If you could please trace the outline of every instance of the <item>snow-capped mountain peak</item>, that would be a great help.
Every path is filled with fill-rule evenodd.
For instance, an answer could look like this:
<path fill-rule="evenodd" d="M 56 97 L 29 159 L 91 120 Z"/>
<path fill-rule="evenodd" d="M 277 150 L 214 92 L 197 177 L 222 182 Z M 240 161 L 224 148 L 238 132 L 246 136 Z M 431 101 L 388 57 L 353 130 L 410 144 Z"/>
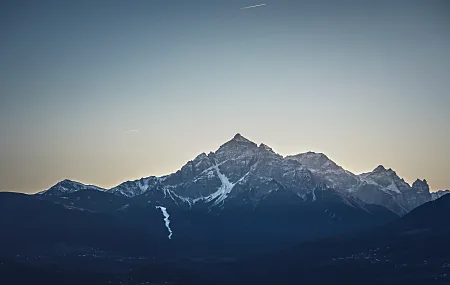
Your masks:
<path fill-rule="evenodd" d="M 88 185 L 75 181 L 70 180 L 68 179 L 64 179 L 51 187 L 47 190 L 40 192 L 41 195 L 60 195 L 69 194 L 84 189 L 102 191 L 106 191 L 105 189 L 98 187 L 94 185 Z"/>

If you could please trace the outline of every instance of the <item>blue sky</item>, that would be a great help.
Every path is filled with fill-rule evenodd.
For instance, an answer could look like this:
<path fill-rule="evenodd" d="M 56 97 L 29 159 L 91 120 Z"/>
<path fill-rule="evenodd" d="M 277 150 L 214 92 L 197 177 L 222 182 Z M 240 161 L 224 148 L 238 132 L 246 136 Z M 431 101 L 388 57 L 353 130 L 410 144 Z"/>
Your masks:
<path fill-rule="evenodd" d="M 174 172 L 199 153 L 212 151 L 238 132 L 258 143 L 262 141 L 284 156 L 310 150 L 323 152 L 347 169 L 358 173 L 371 170 L 380 164 L 393 168 L 408 181 L 426 177 L 433 190 L 450 188 L 450 151 L 447 144 L 450 139 L 450 5 L 444 1 L 334 1 L 268 0 L 264 2 L 204 0 L 90 1 L 1 1 L 0 9 L 0 189 L 27 192 L 39 191 L 64 178 L 110 187 L 124 180 Z M 239 8 L 262 3 L 267 6 L 243 10 Z"/>

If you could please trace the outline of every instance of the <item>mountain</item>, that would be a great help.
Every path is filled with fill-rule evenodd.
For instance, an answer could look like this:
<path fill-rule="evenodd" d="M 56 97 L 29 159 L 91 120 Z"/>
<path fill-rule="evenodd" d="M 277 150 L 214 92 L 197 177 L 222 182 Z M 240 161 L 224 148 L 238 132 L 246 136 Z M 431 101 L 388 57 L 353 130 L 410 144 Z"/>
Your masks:
<path fill-rule="evenodd" d="M 381 205 L 400 215 L 404 215 L 413 209 L 431 200 L 431 195 L 426 180 L 421 180 L 417 179 L 412 186 L 399 177 L 394 170 L 385 168 L 384 166 L 380 165 L 371 172 L 356 175 L 344 169 L 331 160 L 325 155 L 321 153 L 309 152 L 287 157 L 289 159 L 293 159 L 305 165 L 316 177 L 330 187 L 337 189 L 343 192 L 348 192 L 367 203 Z"/>
<path fill-rule="evenodd" d="M 299 154 L 291 156 L 287 156 L 286 158 L 295 160 L 299 162 L 310 170 L 314 174 L 318 176 L 326 185 L 332 188 L 340 190 L 345 190 L 349 189 L 358 183 L 358 177 L 354 174 L 344 169 L 328 158 L 325 154 L 312 152 L 306 152 L 308 153 Z"/>
<path fill-rule="evenodd" d="M 228 267 L 229 272 L 222 272 L 222 276 L 228 276 L 222 284 L 272 284 L 276 282 L 287 284 L 365 284 L 373 285 L 384 284 L 409 284 L 413 285 L 430 284 L 450 284 L 450 246 L 448 242 L 450 235 L 450 221 L 444 217 L 450 216 L 450 195 L 445 195 L 437 200 L 425 203 L 401 218 L 387 225 L 359 235 L 344 235 L 307 243 L 300 244 L 282 251 L 253 259 L 244 260 Z"/>
<path fill-rule="evenodd" d="M 50 201 L 37 195 L 28 195 L 16 193 L 1 192 L 0 197 L 0 226 L 2 230 L 0 237 L 0 244 L 4 245 L 0 254 L 0 258 L 26 254 L 32 255 L 42 253 L 50 254 L 71 249 L 78 251 L 108 251 L 125 254 L 157 254 L 163 250 L 166 254 L 170 251 L 164 246 L 165 236 L 165 228 L 161 220 L 159 211 L 155 210 L 146 217 L 153 223 L 153 234 L 122 221 L 115 216 L 66 205 Z M 153 246 L 158 243 L 158 247 Z"/>
<path fill-rule="evenodd" d="M 436 192 L 432 192 L 431 194 L 432 196 L 432 200 L 435 200 L 447 194 L 450 194 L 450 190 L 440 190 Z"/>
<path fill-rule="evenodd" d="M 281 187 L 291 192 L 305 200 L 307 196 L 314 197 L 314 190 L 320 183 L 336 190 L 343 195 L 351 195 L 369 204 L 376 204 L 385 207 L 399 215 L 403 215 L 420 205 L 432 199 L 426 180 L 418 180 L 411 186 L 401 178 L 391 168 L 387 169 L 380 165 L 371 172 L 356 175 L 344 169 L 328 158 L 325 154 L 310 152 L 284 157 L 276 153 L 268 146 L 262 143 L 258 145 L 237 133 L 231 140 L 223 144 L 216 152 L 202 153 L 193 160 L 188 162 L 178 171 L 172 174 L 160 177 L 152 176 L 133 181 L 127 181 L 107 191 L 116 195 L 128 198 L 150 201 L 155 205 L 164 205 L 193 208 L 223 208 L 238 203 L 245 203 L 255 206 L 270 193 Z M 105 190 L 95 186 L 86 185 L 68 180 L 64 180 L 43 193 L 45 195 L 58 195 L 62 196 L 82 189 Z M 240 196 L 243 200 L 237 201 Z"/>
<path fill-rule="evenodd" d="M 431 195 L 426 180 L 421 180 L 417 179 L 411 186 L 396 174 L 395 170 L 387 169 L 381 165 L 375 168 L 372 172 L 356 175 L 344 169 L 328 158 L 325 154 L 312 152 L 285 157 L 291 159 L 298 161 L 306 167 L 314 174 L 316 178 L 324 183 L 328 186 L 346 193 L 348 192 L 367 203 L 381 205 L 400 215 L 404 215 L 413 209 L 431 200 Z"/>
<path fill-rule="evenodd" d="M 339 166 L 324 155 L 311 152 L 294 156 L 283 157 L 264 144 L 258 145 L 237 133 L 231 140 L 223 144 L 216 152 L 202 153 L 185 165 L 176 173 L 162 177 L 149 177 L 134 181 L 128 181 L 110 190 L 111 192 L 128 197 L 136 197 L 164 205 L 182 205 L 190 208 L 194 207 L 222 208 L 244 203 L 253 208 L 271 193 L 280 189 L 291 192 L 304 201 L 309 197 L 314 200 L 316 199 L 315 190 L 318 185 L 324 184 L 328 187 L 339 191 L 340 195 L 349 196 L 349 190 L 361 183 L 360 178 Z M 383 206 L 387 206 L 376 199 L 367 203 L 377 203 Z M 395 211 L 400 214 L 405 211 Z"/>
<path fill-rule="evenodd" d="M 119 209 L 124 206 L 131 202 L 125 197 L 115 195 L 106 191 L 101 191 L 94 189 L 82 189 L 74 192 L 56 195 L 36 195 L 37 198 L 42 199 L 49 200 L 66 206 L 75 208 L 82 209 L 94 212 L 113 212 Z"/>
<path fill-rule="evenodd" d="M 49 284 L 224 284 L 274 284 L 278 282 L 284 284 L 325 284 L 372 285 L 385 284 L 436 285 L 449 284 L 450 252 L 448 241 L 450 237 L 450 225 L 448 219 L 438 218 L 450 215 L 450 195 L 422 205 L 403 217 L 370 231 L 356 234 L 344 234 L 303 243 L 293 246 L 285 245 L 283 250 L 242 259 L 215 258 L 205 254 L 201 257 L 182 256 L 174 259 L 166 241 L 155 239 L 126 223 L 111 223 L 115 217 L 68 208 L 38 197 L 20 194 L 0 193 L 0 215 L 14 213 L 17 219 L 0 219 L 0 225 L 3 229 L 0 241 L 9 245 L 0 252 L 0 283 L 13 280 L 15 284 L 27 284 L 34 282 Z M 322 186 L 316 193 L 324 192 L 323 201 L 332 202 L 343 198 L 335 191 Z M 222 240 L 216 240 L 213 246 L 201 240 L 197 241 L 207 254 L 212 249 L 222 247 L 229 236 L 225 236 Z M 158 225 L 153 220 L 150 207 L 145 215 L 149 224 Z M 59 241 L 51 236 L 65 235 L 64 240 L 53 245 L 49 241 Z M 289 192 L 275 191 L 271 195 L 287 196 Z M 191 243 L 178 246 L 177 251 L 192 247 Z M 349 197 L 348 203 L 361 203 Z M 190 217 L 181 223 L 189 226 Z M 263 239 L 271 228 L 260 234 Z M 204 231 L 216 231 L 222 225 Z M 46 231 L 36 231 L 37 227 L 45 227 Z M 260 207 L 266 208 L 272 206 L 259 203 Z M 129 206 L 120 211 L 133 211 Z M 355 217 L 361 213 L 348 213 Z M 29 215 L 40 219 L 29 219 Z M 222 234 L 229 233 L 227 228 Z M 26 214 L 21 214 L 23 208 Z"/>
<path fill-rule="evenodd" d="M 245 192 L 251 192 L 250 198 L 255 204 L 272 190 L 272 181 L 276 181 L 300 197 L 305 197 L 313 191 L 317 184 L 312 174 L 306 167 L 295 161 L 285 159 L 263 144 L 259 146 L 237 133 L 233 139 L 225 143 L 215 152 L 203 153 L 185 165 L 177 172 L 163 177 L 152 177 L 126 182 L 110 190 L 113 193 L 129 197 L 144 195 L 150 199 L 155 199 L 164 202 L 183 204 L 194 206 L 198 204 L 208 204 L 212 207 L 223 207 L 229 198 L 238 196 Z"/>
<path fill-rule="evenodd" d="M 366 203 L 349 193 L 329 187 L 324 181 L 305 165 L 297 160 L 283 157 L 264 144 L 258 145 L 237 133 L 232 139 L 221 145 L 217 151 L 198 155 L 194 160 L 188 162 L 177 172 L 161 177 L 152 176 L 134 181 L 127 181 L 107 191 L 91 186 L 66 180 L 61 182 L 39 195 L 35 195 L 38 199 L 51 201 L 64 206 L 94 213 L 109 214 L 122 223 L 144 231 L 153 237 L 162 237 L 161 229 L 154 233 L 154 223 L 158 223 L 158 229 L 163 225 L 167 230 L 166 241 L 177 254 L 198 255 L 206 254 L 233 257 L 277 250 L 284 246 L 343 233 L 362 231 L 396 219 L 397 215 L 383 207 Z"/>
<path fill-rule="evenodd" d="M 399 232 L 423 231 L 424 233 L 428 232 L 441 231 L 445 232 L 450 231 L 450 220 L 446 218 L 450 216 L 450 195 L 443 195 L 442 197 L 427 203 L 415 209 L 402 218 L 394 222 L 390 228 L 395 228 Z"/>
<path fill-rule="evenodd" d="M 85 189 L 100 191 L 105 191 L 105 189 L 92 185 L 88 185 L 78 182 L 66 179 L 59 182 L 47 190 L 38 193 L 38 194 L 46 196 L 59 196 L 68 194 L 73 193 L 80 190 Z"/>
<path fill-rule="evenodd" d="M 91 255 L 103 252 L 114 255 L 128 253 L 144 255 L 161 253 L 160 258 L 171 259 L 186 256 L 198 257 L 209 256 L 234 258 L 276 250 L 296 243 L 339 234 L 359 231 L 383 224 L 396 218 L 393 213 L 379 206 L 366 204 L 351 196 L 345 196 L 323 185 L 315 188 L 313 193 L 303 198 L 274 181 L 268 185 L 273 190 L 255 203 L 251 193 L 246 192 L 228 199 L 224 207 L 214 206 L 213 202 L 189 206 L 188 204 L 177 205 L 174 200 L 169 199 L 174 203 L 161 205 L 160 201 L 148 201 L 146 196 L 131 198 L 122 197 L 106 192 L 85 189 L 62 196 L 28 195 L 13 193 L 0 193 L 0 224 L 3 233 L 0 242 L 10 244 L 10 255 L 21 254 L 28 251 L 40 252 L 52 255 L 59 254 L 61 243 L 79 255 L 88 248 Z M 158 250 L 153 247 L 158 243 Z M 24 247 L 24 243 L 30 246 Z"/>
<path fill-rule="evenodd" d="M 323 154 L 310 152 L 286 157 L 281 156 L 263 143 L 258 145 L 238 133 L 215 151 L 198 155 L 174 173 L 160 177 L 153 176 L 125 182 L 109 190 L 68 180 L 62 181 L 36 196 L 13 193 L 0 193 L 0 244 L 8 244 L 0 253 L 0 282 L 18 272 L 44 280 L 49 276 L 70 276 L 71 284 L 87 283 L 91 275 L 102 278 L 96 284 L 256 284 L 292 283 L 319 284 L 428 284 L 446 284 L 443 275 L 447 269 L 449 228 L 448 221 L 440 217 L 448 216 L 450 194 L 432 202 L 427 181 L 418 179 L 411 186 L 398 176 L 394 170 L 379 166 L 370 172 L 357 175 L 345 170 Z M 70 284 L 68 280 L 53 280 L 51 284 Z"/>
<path fill-rule="evenodd" d="M 417 179 L 411 186 L 396 174 L 396 172 L 390 168 L 388 169 L 380 165 L 371 172 L 358 175 L 359 180 L 358 184 L 354 185 L 350 190 L 355 196 L 368 203 L 370 203 L 382 205 L 400 215 L 404 215 L 413 209 L 431 200 L 431 196 L 428 185 L 426 180 L 421 180 Z"/>

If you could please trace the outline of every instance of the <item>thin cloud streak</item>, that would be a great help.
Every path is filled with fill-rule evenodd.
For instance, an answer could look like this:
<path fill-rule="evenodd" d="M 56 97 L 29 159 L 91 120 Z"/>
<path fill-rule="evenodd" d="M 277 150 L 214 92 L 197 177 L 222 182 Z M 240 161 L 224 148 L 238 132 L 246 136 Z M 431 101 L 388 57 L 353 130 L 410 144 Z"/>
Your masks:
<path fill-rule="evenodd" d="M 132 130 L 128 130 L 124 131 L 127 133 L 138 132 L 141 130 L 139 129 L 130 129 Z"/>
<path fill-rule="evenodd" d="M 239 9 L 248 9 L 255 8 L 259 7 L 266 6 L 266 4 L 257 4 L 259 5 L 255 5 L 241 8 Z"/>

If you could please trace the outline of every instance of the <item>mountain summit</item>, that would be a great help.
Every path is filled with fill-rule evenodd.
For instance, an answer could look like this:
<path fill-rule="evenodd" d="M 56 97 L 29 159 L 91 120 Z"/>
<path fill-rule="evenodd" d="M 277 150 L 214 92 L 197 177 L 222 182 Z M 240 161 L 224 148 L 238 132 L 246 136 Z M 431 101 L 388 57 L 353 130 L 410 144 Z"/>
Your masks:
<path fill-rule="evenodd" d="M 323 153 L 308 152 L 291 156 L 287 156 L 286 159 L 296 160 L 307 168 L 311 171 L 321 180 L 329 187 L 340 190 L 346 190 L 350 188 L 357 183 L 357 177 L 352 172 L 347 171 L 330 159 Z"/>
<path fill-rule="evenodd" d="M 78 182 L 67 179 L 65 179 L 57 183 L 47 190 L 45 191 L 40 192 L 39 194 L 44 195 L 53 195 L 58 196 L 73 193 L 80 190 L 86 189 L 91 190 L 106 191 L 105 189 L 92 185 L 88 185 Z"/>
<path fill-rule="evenodd" d="M 239 133 L 237 133 L 233 138 L 231 141 L 237 142 L 241 142 L 254 144 L 256 143 L 254 143 L 248 139 L 244 137 Z"/>

